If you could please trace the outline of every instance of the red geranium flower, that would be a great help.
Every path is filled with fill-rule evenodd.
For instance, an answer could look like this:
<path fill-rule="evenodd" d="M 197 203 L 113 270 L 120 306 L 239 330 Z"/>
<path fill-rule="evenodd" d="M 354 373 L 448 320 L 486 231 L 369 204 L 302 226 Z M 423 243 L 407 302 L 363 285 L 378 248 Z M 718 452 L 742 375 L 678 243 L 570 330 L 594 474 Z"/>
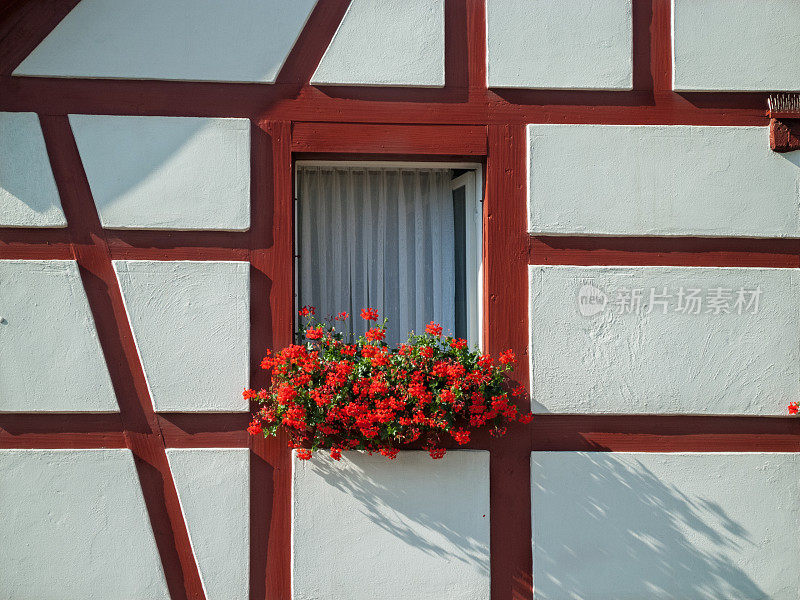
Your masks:
<path fill-rule="evenodd" d="M 798 414 L 798 413 L 800 409 L 800 404 L 797 402 L 791 402 L 788 406 L 788 410 L 789 414 Z"/>
<path fill-rule="evenodd" d="M 515 356 L 512 350 L 508 348 L 508 350 L 502 353 L 499 358 L 499 362 L 504 365 L 506 365 L 515 362 Z"/>
<path fill-rule="evenodd" d="M 377 341 L 385 339 L 385 331 L 380 328 L 372 328 L 366 331 L 365 336 L 368 340 L 373 341 Z"/>
<path fill-rule="evenodd" d="M 361 309 L 361 317 L 366 320 L 370 321 L 371 320 L 378 320 L 378 311 L 372 308 Z"/>
<path fill-rule="evenodd" d="M 316 328 L 311 328 L 306 331 L 306 338 L 314 340 L 315 339 L 320 339 L 323 334 L 323 327 L 318 327 Z"/>
<path fill-rule="evenodd" d="M 442 326 L 431 321 L 426 327 L 426 333 L 436 336 L 440 336 L 442 333 Z"/>

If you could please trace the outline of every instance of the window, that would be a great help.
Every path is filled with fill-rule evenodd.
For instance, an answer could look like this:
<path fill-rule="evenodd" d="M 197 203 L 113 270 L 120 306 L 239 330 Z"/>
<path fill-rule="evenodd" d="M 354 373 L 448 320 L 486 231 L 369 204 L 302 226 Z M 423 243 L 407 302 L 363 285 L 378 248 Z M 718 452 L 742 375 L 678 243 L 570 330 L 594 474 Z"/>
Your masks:
<path fill-rule="evenodd" d="M 479 166 L 471 164 L 422 164 L 307 162 L 297 162 L 296 180 L 297 258 L 297 305 L 314 305 L 321 317 L 344 311 L 357 316 L 344 324 L 349 333 L 363 333 L 366 323 L 357 317 L 361 308 L 373 307 L 390 319 L 387 330 L 387 341 L 392 345 L 404 340 L 409 331 L 423 331 L 428 322 L 435 321 L 442 324 L 446 332 L 469 339 L 470 344 L 479 344 L 481 214 Z"/>

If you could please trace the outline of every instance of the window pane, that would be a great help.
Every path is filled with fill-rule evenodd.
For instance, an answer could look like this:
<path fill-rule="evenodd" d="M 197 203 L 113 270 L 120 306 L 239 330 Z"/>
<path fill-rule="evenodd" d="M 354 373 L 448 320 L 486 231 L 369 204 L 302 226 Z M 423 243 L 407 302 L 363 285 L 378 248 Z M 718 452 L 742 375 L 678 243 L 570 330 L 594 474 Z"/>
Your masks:
<path fill-rule="evenodd" d="M 373 307 L 390 319 L 386 336 L 391 345 L 404 340 L 410 330 L 422 331 L 431 320 L 441 323 L 448 332 L 456 331 L 455 220 L 450 170 L 347 167 L 302 167 L 298 174 L 298 208 L 299 302 L 317 307 L 317 314 L 323 317 L 345 311 L 355 316 L 344 325 L 349 332 L 362 333 L 367 325 L 359 316 L 360 308 Z"/>

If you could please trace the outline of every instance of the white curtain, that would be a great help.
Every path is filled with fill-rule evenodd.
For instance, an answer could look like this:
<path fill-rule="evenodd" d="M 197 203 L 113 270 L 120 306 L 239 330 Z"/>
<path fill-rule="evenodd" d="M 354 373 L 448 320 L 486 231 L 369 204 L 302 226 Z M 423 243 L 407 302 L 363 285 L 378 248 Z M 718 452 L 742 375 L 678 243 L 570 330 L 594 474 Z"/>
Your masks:
<path fill-rule="evenodd" d="M 405 340 L 410 329 L 421 333 L 428 322 L 436 321 L 452 334 L 455 322 L 454 282 L 454 220 L 450 169 L 411 169 L 360 167 L 300 167 L 298 175 L 298 205 L 299 305 L 314 305 L 322 318 L 344 311 L 352 316 L 344 325 L 348 333 L 365 331 L 366 322 L 359 317 L 361 308 L 372 307 L 388 318 L 387 340 L 391 345 Z"/>

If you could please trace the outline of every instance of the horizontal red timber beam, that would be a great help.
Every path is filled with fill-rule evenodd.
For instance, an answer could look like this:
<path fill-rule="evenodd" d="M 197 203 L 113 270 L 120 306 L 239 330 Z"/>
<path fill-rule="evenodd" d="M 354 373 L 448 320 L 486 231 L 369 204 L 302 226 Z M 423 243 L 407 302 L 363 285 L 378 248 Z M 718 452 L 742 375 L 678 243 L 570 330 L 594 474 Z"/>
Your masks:
<path fill-rule="evenodd" d="M 800 239 L 712 238 L 678 237 L 593 237 L 571 236 L 532 236 L 529 242 L 529 264 L 578 265 L 673 266 L 760 267 L 800 268 Z"/>
<path fill-rule="evenodd" d="M 479 156 L 485 156 L 487 149 L 486 127 L 474 125 L 413 125 L 338 123 L 312 123 L 300 122 L 293 124 L 292 137 L 292 152 L 301 152 L 375 154 L 433 154 Z"/>
<path fill-rule="evenodd" d="M 33 111 L 43 114 L 83 113 L 88 114 L 243 117 L 311 122 L 342 122 L 432 124 L 489 124 L 556 123 L 737 125 L 768 125 L 766 93 L 688 93 L 641 91 L 581 91 L 459 88 L 390 88 L 320 86 L 285 84 L 181 82 L 142 80 L 135 81 L 20 77 L 0 77 L 0 111 Z"/>
<path fill-rule="evenodd" d="M 250 417 L 249 413 L 158 413 L 159 423 L 166 447 L 184 448 L 199 447 L 215 447 L 219 448 L 234 447 L 247 448 L 250 442 L 249 435 L 246 430 Z"/>
<path fill-rule="evenodd" d="M 66 260 L 74 258 L 67 229 L 0 228 L 0 259 L 43 260 Z"/>
<path fill-rule="evenodd" d="M 800 452 L 800 419 L 793 417 L 761 417 L 684 415 L 678 416 L 654 415 L 536 415 L 529 427 L 531 450 L 562 451 L 692 452 Z"/>
<path fill-rule="evenodd" d="M 120 413 L 0 413 L 0 449 L 49 449 L 66 448 L 70 449 L 87 448 L 126 448 L 126 442 Z"/>
<path fill-rule="evenodd" d="M 249 256 L 250 238 L 248 232 L 198 231 L 144 231 L 122 230 L 104 230 L 103 234 L 113 260 L 232 260 L 247 261 Z"/>

